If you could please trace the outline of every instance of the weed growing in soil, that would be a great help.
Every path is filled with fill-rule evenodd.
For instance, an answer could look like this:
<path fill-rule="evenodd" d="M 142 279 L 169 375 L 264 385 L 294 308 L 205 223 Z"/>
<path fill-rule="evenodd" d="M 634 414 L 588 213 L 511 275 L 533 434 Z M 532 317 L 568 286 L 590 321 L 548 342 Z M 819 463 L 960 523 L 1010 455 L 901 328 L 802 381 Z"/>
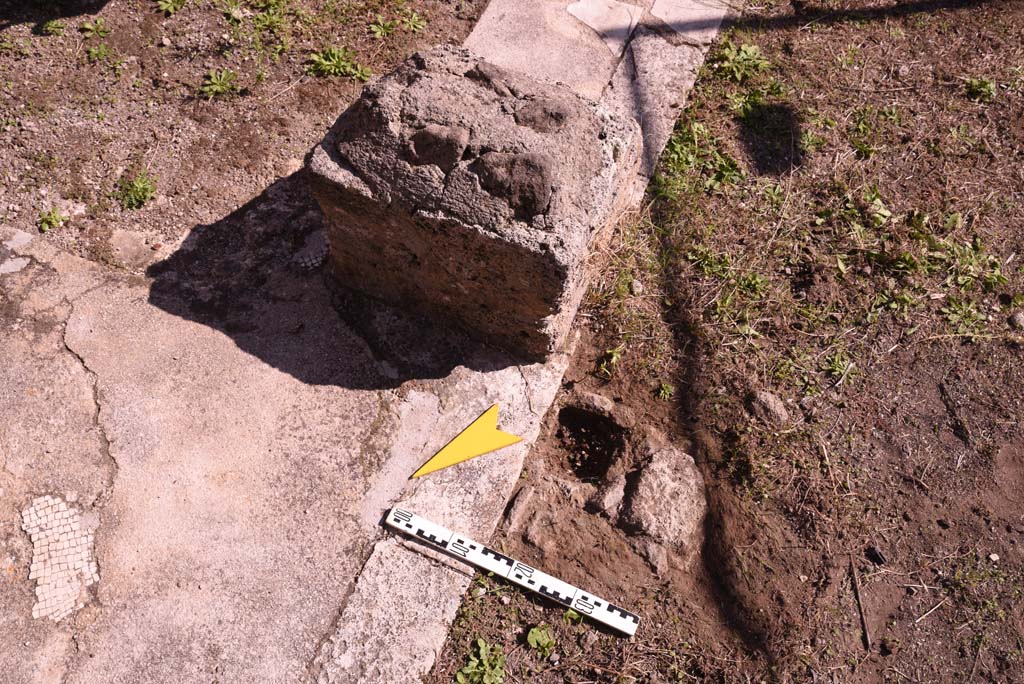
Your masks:
<path fill-rule="evenodd" d="M 61 213 L 59 209 L 54 207 L 44 212 L 40 212 L 37 222 L 37 227 L 41 233 L 46 233 L 51 230 L 59 227 L 65 223 L 69 218 Z"/>
<path fill-rule="evenodd" d="M 85 22 L 81 25 L 79 30 L 83 33 L 86 39 L 97 38 L 95 37 L 104 38 L 110 34 L 111 28 L 107 27 L 103 18 L 99 17 L 92 21 Z"/>
<path fill-rule="evenodd" d="M 336 77 L 340 76 L 349 77 L 364 82 L 372 75 L 370 69 L 356 62 L 354 53 L 346 47 L 337 48 L 333 47 L 327 47 L 319 52 L 311 54 L 308 60 L 306 70 L 308 74 L 320 77 Z"/>
<path fill-rule="evenodd" d="M 145 171 L 139 171 L 136 175 L 130 178 L 126 176 L 119 180 L 115 195 L 123 208 L 127 210 L 136 210 L 141 208 L 156 195 L 156 181 Z"/>
<path fill-rule="evenodd" d="M 996 92 L 996 85 L 994 81 L 986 78 L 972 78 L 967 80 L 965 87 L 966 95 L 971 99 L 977 101 L 990 102 L 995 98 Z"/>
<path fill-rule="evenodd" d="M 488 644 L 483 638 L 477 638 L 474 643 L 474 650 L 470 655 L 466 665 L 455 674 L 457 684 L 500 684 L 504 683 L 506 658 L 500 646 Z"/>
<path fill-rule="evenodd" d="M 549 626 L 545 624 L 541 624 L 529 629 L 527 636 L 527 642 L 541 658 L 545 659 L 550 658 L 556 645 Z"/>
<path fill-rule="evenodd" d="M 405 30 L 416 34 L 426 28 L 426 21 L 415 11 L 410 8 L 405 8 L 399 20 L 401 27 Z"/>
<path fill-rule="evenodd" d="M 392 20 L 384 20 L 381 15 L 377 15 L 376 20 L 369 25 L 369 29 L 372 35 L 377 39 L 382 40 L 390 36 L 397 29 L 397 22 Z"/>
<path fill-rule="evenodd" d="M 183 9 L 187 2 L 187 0 L 156 0 L 156 4 L 158 11 L 163 12 L 165 15 L 170 16 Z"/>
<path fill-rule="evenodd" d="M 208 72 L 200 89 L 201 94 L 211 100 L 215 98 L 222 97 L 237 93 L 239 89 L 237 82 L 237 74 L 230 69 L 215 69 Z"/>
<path fill-rule="evenodd" d="M 58 20 L 49 20 L 44 22 L 40 28 L 40 34 L 48 36 L 59 36 L 63 34 L 65 28 L 65 24 Z"/>
<path fill-rule="evenodd" d="M 743 83 L 751 79 L 760 73 L 770 68 L 771 64 L 763 55 L 759 47 L 755 45 L 745 44 L 738 46 L 727 40 L 713 60 L 715 70 L 720 74 L 737 83 Z"/>
<path fill-rule="evenodd" d="M 86 55 L 88 61 L 94 64 L 107 61 L 111 55 L 111 51 L 109 47 L 106 43 L 101 43 L 98 45 L 87 48 Z"/>
<path fill-rule="evenodd" d="M 658 387 L 655 393 L 656 398 L 663 401 L 670 401 L 673 397 L 675 393 L 675 386 L 666 382 L 661 382 Z"/>

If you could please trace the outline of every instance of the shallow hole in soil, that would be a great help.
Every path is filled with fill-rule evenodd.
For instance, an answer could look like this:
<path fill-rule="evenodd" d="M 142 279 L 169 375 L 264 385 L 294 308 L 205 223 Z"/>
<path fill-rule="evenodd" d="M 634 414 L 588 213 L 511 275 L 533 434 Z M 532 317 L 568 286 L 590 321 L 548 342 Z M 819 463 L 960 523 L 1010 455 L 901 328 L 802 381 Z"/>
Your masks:
<path fill-rule="evenodd" d="M 559 426 L 557 436 L 568 455 L 569 466 L 576 477 L 585 482 L 597 482 L 604 478 L 612 464 L 621 456 L 625 449 L 626 439 L 625 430 L 611 419 L 598 413 L 577 407 L 568 406 L 561 409 L 558 415 Z"/>

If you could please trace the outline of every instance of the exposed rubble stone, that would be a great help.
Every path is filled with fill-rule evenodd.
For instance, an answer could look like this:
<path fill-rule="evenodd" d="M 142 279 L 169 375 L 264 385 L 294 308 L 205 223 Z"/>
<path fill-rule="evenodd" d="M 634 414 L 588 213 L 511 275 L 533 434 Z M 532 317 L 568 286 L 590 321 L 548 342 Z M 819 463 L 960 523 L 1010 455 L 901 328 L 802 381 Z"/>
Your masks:
<path fill-rule="evenodd" d="M 774 394 L 760 389 L 749 396 L 747 402 L 751 413 L 767 425 L 778 427 L 783 426 L 789 422 L 790 416 L 781 398 Z"/>
<path fill-rule="evenodd" d="M 325 215 L 334 271 L 343 283 L 389 302 L 412 307 L 460 322 L 468 331 L 525 359 L 540 359 L 561 346 L 589 280 L 584 265 L 590 246 L 604 235 L 629 197 L 616 190 L 635 175 L 639 160 L 639 128 L 632 120 L 614 115 L 560 85 L 540 83 L 491 65 L 463 49 L 446 46 L 413 56 L 390 74 L 371 82 L 314 151 L 310 164 L 313 189 Z"/>
<path fill-rule="evenodd" d="M 701 545 L 703 521 L 706 513 L 706 503 L 703 478 L 692 457 L 676 447 L 647 443 L 649 454 L 632 486 L 627 486 L 626 497 L 622 504 L 621 523 L 635 535 L 635 545 L 660 575 L 666 572 L 671 554 L 677 557 L 685 565 L 695 556 Z"/>

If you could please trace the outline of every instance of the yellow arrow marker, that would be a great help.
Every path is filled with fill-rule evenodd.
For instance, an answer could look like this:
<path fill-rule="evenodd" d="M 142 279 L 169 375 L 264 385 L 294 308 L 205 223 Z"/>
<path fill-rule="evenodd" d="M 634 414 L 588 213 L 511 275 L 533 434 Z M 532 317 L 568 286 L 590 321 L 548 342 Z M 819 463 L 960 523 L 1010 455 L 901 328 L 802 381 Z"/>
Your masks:
<path fill-rule="evenodd" d="M 497 428 L 499 408 L 498 404 L 494 404 L 447 444 L 411 476 L 415 478 L 499 449 L 520 442 L 522 438 L 502 431 Z"/>

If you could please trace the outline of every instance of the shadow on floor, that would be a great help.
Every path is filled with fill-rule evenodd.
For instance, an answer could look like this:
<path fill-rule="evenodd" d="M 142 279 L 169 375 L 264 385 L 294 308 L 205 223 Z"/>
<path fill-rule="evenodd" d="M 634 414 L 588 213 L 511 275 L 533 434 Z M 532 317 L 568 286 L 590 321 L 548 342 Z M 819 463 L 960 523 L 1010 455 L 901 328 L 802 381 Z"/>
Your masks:
<path fill-rule="evenodd" d="M 758 174 L 780 176 L 801 165 L 803 156 L 801 148 L 802 123 L 800 115 L 788 103 L 759 103 L 751 106 L 739 119 L 741 141 Z"/>
<path fill-rule="evenodd" d="M 50 20 L 61 19 L 81 15 L 98 13 L 110 0 L 0 0 L 0 31 L 4 30 L 18 24 L 27 23 L 33 24 L 33 32 L 39 33 L 44 23 Z"/>
<path fill-rule="evenodd" d="M 172 314 L 214 328 L 229 336 L 241 349 L 307 384 L 344 386 L 353 389 L 379 389 L 397 387 L 407 380 L 444 378 L 458 365 L 481 371 L 497 370 L 516 363 L 510 356 L 474 341 L 453 327 L 428 321 L 337 285 L 329 272 L 329 263 L 309 270 L 295 258 L 322 239 L 322 214 L 310 194 L 304 171 L 273 183 L 263 193 L 216 223 L 195 227 L 177 251 L 148 269 L 147 274 L 154 278 L 149 295 L 150 303 Z"/>

